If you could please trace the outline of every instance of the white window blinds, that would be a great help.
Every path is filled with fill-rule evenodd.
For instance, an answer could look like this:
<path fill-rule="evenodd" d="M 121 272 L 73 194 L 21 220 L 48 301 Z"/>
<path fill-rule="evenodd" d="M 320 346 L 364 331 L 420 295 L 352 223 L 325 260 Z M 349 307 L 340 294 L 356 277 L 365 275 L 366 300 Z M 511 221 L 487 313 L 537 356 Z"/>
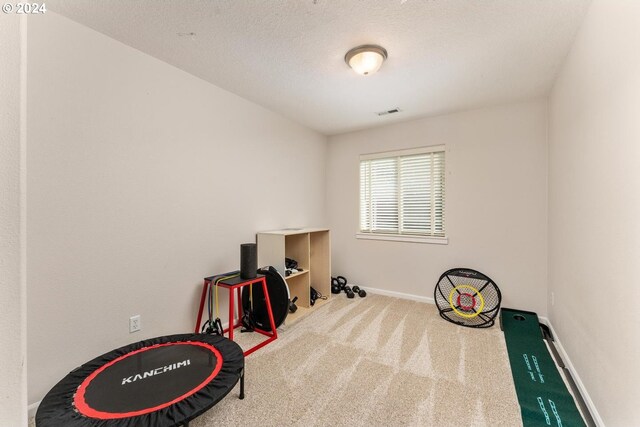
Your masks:
<path fill-rule="evenodd" d="M 445 237 L 444 210 L 444 185 L 445 155 L 443 146 L 389 153 L 385 153 L 361 156 L 360 165 L 360 233 L 372 233 Z"/>

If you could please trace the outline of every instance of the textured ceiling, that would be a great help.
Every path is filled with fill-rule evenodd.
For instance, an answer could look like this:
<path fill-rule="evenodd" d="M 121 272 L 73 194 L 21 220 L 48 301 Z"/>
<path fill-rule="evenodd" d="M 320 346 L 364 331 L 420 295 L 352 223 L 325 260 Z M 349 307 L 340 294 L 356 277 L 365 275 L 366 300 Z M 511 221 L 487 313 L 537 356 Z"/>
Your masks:
<path fill-rule="evenodd" d="M 549 90 L 587 8 L 589 0 L 238 0 L 47 0 L 48 8 L 234 93 L 326 134 L 332 134 L 425 116 L 545 95 Z M 388 50 L 389 57 L 377 74 L 363 78 L 350 70 L 343 60 L 346 50 L 361 44 L 380 44 Z M 374 112 L 396 108 L 403 110 L 397 114 L 379 117 Z"/>

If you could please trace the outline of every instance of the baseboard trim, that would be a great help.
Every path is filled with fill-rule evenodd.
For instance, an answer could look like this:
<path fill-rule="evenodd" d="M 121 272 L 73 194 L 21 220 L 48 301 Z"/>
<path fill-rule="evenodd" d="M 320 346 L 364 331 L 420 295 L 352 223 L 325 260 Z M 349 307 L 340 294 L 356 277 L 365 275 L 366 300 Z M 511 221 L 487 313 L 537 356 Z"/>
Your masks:
<path fill-rule="evenodd" d="M 35 417 L 37 410 L 41 402 L 41 401 L 42 400 L 38 401 L 29 405 L 28 406 L 28 417 L 31 418 Z"/>
<path fill-rule="evenodd" d="M 588 408 L 593 419 L 598 427 L 604 427 L 605 425 L 585 386 L 584 385 L 569 356 L 565 350 L 559 337 L 548 318 L 539 316 L 540 321 L 549 327 L 553 336 L 554 343 L 565 365 L 568 369 L 581 394 L 584 401 Z"/>
<path fill-rule="evenodd" d="M 411 294 L 374 288 L 367 287 L 363 289 L 365 289 L 368 293 L 381 295 L 393 297 L 427 303 L 432 304 L 436 303 L 432 297 L 428 297 Z"/>

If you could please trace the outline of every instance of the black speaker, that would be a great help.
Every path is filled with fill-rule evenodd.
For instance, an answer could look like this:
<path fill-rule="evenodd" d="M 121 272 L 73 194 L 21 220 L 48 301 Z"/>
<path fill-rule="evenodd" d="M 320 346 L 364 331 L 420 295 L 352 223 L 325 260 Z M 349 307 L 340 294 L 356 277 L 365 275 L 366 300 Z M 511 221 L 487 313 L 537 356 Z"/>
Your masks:
<path fill-rule="evenodd" d="M 257 245 L 254 243 L 246 243 L 241 245 L 240 267 L 240 272 L 241 278 L 246 279 L 251 279 L 256 278 L 257 274 Z"/>

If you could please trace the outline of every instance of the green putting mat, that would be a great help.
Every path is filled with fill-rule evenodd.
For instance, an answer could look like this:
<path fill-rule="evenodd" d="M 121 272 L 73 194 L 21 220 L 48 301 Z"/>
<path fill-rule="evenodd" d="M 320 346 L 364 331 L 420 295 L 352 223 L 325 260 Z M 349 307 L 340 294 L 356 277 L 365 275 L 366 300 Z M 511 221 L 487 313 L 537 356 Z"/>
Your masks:
<path fill-rule="evenodd" d="M 515 386 L 520 407 L 524 426 L 542 426 L 573 427 L 586 426 L 578 410 L 575 402 L 568 390 L 543 340 L 538 318 L 535 313 L 502 308 L 501 313 L 501 323 L 504 333 Z"/>

